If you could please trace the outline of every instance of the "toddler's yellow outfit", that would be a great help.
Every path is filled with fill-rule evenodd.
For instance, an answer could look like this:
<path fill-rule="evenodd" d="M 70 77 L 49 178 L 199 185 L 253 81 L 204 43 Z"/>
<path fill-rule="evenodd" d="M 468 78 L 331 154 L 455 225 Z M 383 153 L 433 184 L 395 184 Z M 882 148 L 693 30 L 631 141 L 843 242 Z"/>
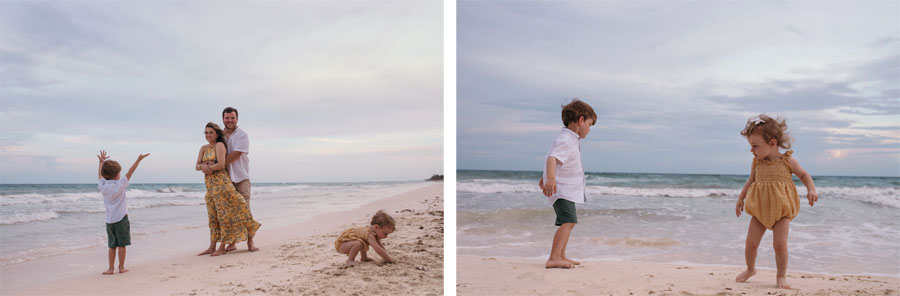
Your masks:
<path fill-rule="evenodd" d="M 793 151 L 787 151 L 778 160 L 767 160 L 754 158 L 752 166 L 755 171 L 755 180 L 748 189 L 745 201 L 745 211 L 758 220 L 768 229 L 773 229 L 775 223 L 782 218 L 786 217 L 792 220 L 798 215 L 800 205 L 797 191 L 792 179 L 792 170 L 790 164 L 790 157 Z"/>
<path fill-rule="evenodd" d="M 362 227 L 350 228 L 342 232 L 339 237 L 335 240 L 334 245 L 336 250 L 340 253 L 340 245 L 344 242 L 355 240 L 361 242 L 363 247 L 360 250 L 361 252 L 368 251 L 369 247 L 368 239 L 368 235 L 371 231 L 374 234 L 367 225 Z"/>

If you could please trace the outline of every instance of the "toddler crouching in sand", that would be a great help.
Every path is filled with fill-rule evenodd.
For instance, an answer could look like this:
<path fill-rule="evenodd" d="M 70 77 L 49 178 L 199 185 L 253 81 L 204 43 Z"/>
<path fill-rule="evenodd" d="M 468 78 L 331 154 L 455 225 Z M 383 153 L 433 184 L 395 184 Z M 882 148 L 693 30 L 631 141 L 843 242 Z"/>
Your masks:
<path fill-rule="evenodd" d="M 375 252 L 379 254 L 384 260 L 384 263 L 394 263 L 393 259 L 389 256 L 381 243 L 381 239 L 385 238 L 395 230 L 395 221 L 391 216 L 380 210 L 373 216 L 369 226 L 358 227 L 345 230 L 340 235 L 335 241 L 335 248 L 339 253 L 349 255 L 345 263 L 348 267 L 357 265 L 356 258 L 357 254 L 361 254 L 360 261 L 362 262 L 374 260 L 366 256 L 370 245 L 374 248 Z"/>

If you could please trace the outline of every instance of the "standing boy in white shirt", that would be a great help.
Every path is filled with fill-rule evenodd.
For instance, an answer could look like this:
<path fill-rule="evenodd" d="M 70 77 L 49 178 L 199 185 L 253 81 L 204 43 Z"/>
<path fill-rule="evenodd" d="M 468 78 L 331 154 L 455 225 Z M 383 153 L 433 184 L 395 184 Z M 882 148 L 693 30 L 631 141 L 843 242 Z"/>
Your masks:
<path fill-rule="evenodd" d="M 566 257 L 565 252 L 570 233 L 577 222 L 575 203 L 585 203 L 585 179 L 580 150 L 580 140 L 586 137 L 598 117 L 590 105 L 574 98 L 570 103 L 564 106 L 561 113 L 564 126 L 548 153 L 544 172 L 539 184 L 548 201 L 553 207 L 557 216 L 555 224 L 559 227 L 554 236 L 550 256 L 544 267 L 548 268 L 571 268 L 581 263 Z"/>
<path fill-rule="evenodd" d="M 119 265 L 119 272 L 122 273 L 129 271 L 123 267 L 126 255 L 126 246 L 130 245 L 130 223 L 127 216 L 127 208 L 125 192 L 129 184 L 130 179 L 141 160 L 150 155 L 148 154 L 141 154 L 127 172 L 125 178 L 120 178 L 121 167 L 116 161 L 110 160 L 105 151 L 101 150 L 100 155 L 98 155 L 99 162 L 98 175 L 98 187 L 103 197 L 103 201 L 106 209 L 106 226 L 108 238 L 108 245 L 109 249 L 108 256 L 109 265 L 107 271 L 103 272 L 104 275 L 110 275 L 114 274 L 114 267 L 116 252 L 118 249 Z"/>

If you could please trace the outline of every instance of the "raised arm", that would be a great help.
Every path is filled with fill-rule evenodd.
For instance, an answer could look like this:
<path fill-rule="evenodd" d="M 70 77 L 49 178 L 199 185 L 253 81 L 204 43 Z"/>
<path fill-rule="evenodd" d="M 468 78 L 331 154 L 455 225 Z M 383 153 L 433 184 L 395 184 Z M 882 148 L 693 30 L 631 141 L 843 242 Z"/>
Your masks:
<path fill-rule="evenodd" d="M 735 210 L 736 212 L 736 216 L 739 218 L 743 210 L 745 197 L 750 186 L 755 180 L 755 166 L 752 165 L 750 175 L 748 179 L 743 187 L 738 199 Z"/>
<path fill-rule="evenodd" d="M 98 173 L 98 180 L 101 179 L 103 179 L 101 172 L 102 172 L 102 167 L 104 162 L 110 158 L 106 155 L 106 154 L 105 150 L 101 150 L 100 153 L 100 155 L 97 155 L 97 156 L 99 160 Z"/>
<path fill-rule="evenodd" d="M 140 154 L 136 160 L 130 168 L 126 175 L 126 179 L 127 178 L 129 183 L 131 182 L 132 176 L 137 167 L 141 161 L 143 159 L 150 155 L 149 153 L 145 154 Z"/>
<path fill-rule="evenodd" d="M 370 246 L 374 249 L 376 253 L 384 259 L 384 262 L 388 263 L 392 263 L 394 262 L 392 258 L 386 253 L 386 251 L 377 239 L 373 233 L 368 233 L 368 241 Z"/>
<path fill-rule="evenodd" d="M 808 192 L 807 197 L 810 207 L 818 200 L 818 196 L 815 187 L 812 177 L 800 166 L 798 161 L 791 156 L 790 161 L 791 168 L 793 172 L 801 181 L 806 187 Z"/>

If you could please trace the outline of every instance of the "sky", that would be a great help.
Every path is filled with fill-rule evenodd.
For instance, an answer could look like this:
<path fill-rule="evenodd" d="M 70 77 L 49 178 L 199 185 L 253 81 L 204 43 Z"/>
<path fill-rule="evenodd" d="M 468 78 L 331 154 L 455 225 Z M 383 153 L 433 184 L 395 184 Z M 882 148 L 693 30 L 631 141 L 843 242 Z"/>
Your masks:
<path fill-rule="evenodd" d="M 794 141 L 793 156 L 810 174 L 848 176 L 900 176 L 900 1 L 885 1 L 459 1 L 457 8 L 457 165 L 459 169 L 542 171 L 546 154 L 563 125 L 560 116 L 561 106 L 576 97 L 592 105 L 599 117 L 589 136 L 581 141 L 584 169 L 588 172 L 686 173 L 699 174 L 748 174 L 753 157 L 746 139 L 739 134 L 749 118 L 762 113 L 784 117 Z"/>
<path fill-rule="evenodd" d="M 200 147 L 206 143 L 202 133 L 207 122 L 222 124 L 221 112 L 227 105 L 239 109 L 239 126 L 250 135 L 250 175 L 253 182 L 336 182 L 422 180 L 443 171 L 443 84 L 442 5 L 439 1 L 388 1 L 381 2 L 281 1 L 216 1 L 0 1 L 0 183 L 95 183 L 99 150 L 104 149 L 127 170 L 140 153 L 150 153 L 133 177 L 135 183 L 203 183 L 203 175 L 193 169 Z"/>

